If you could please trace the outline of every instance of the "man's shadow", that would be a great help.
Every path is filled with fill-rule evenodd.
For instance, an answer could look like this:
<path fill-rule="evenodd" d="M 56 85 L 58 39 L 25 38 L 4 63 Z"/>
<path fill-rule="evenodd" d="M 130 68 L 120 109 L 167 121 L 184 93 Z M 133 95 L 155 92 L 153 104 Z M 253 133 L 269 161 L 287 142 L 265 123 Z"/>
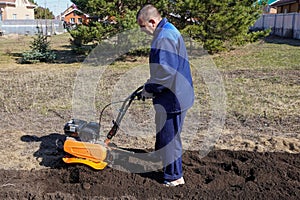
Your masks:
<path fill-rule="evenodd" d="M 154 154 L 153 154 L 151 150 L 138 149 L 132 148 L 120 148 L 124 151 L 127 151 L 132 153 L 128 153 L 120 151 L 118 157 L 117 155 L 117 159 L 113 162 L 112 167 L 118 169 L 118 166 L 120 166 L 122 170 L 140 175 L 141 177 L 151 179 L 159 183 L 163 183 L 163 175 L 161 159 Z M 118 151 L 116 150 L 116 151 L 118 155 Z"/>
<path fill-rule="evenodd" d="M 63 145 L 66 139 L 66 135 L 64 135 L 56 133 L 53 133 L 48 135 L 39 137 L 34 135 L 25 135 L 21 137 L 21 141 L 30 143 L 33 142 L 40 142 L 40 146 L 39 149 L 32 155 L 40 162 L 39 164 L 46 167 L 55 168 L 61 168 L 65 166 L 65 165 L 62 159 L 65 155 L 65 153 L 63 150 Z"/>

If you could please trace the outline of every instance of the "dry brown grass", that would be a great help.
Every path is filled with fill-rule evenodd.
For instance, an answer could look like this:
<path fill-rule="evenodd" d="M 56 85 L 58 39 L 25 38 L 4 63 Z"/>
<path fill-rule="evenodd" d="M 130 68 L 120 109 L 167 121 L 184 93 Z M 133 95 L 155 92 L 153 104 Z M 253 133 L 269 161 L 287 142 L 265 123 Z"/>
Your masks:
<path fill-rule="evenodd" d="M 293 137 L 299 133 L 300 87 L 299 79 L 300 75 L 300 55 L 299 46 L 288 44 L 279 44 L 269 41 L 252 44 L 228 53 L 216 55 L 212 57 L 222 75 L 227 96 L 227 112 L 225 128 L 227 132 L 219 138 L 224 142 L 229 141 L 237 135 L 243 138 L 258 141 L 261 135 L 273 136 L 278 135 L 285 137 Z M 61 132 L 64 123 L 72 117 L 72 101 L 73 89 L 78 70 L 82 65 L 83 58 L 72 53 L 69 44 L 69 34 L 64 34 L 51 37 L 51 46 L 58 54 L 59 59 L 54 63 L 39 63 L 31 65 L 25 65 L 17 64 L 16 60 L 22 51 L 27 50 L 32 37 L 24 36 L 0 37 L 0 82 L 1 86 L 0 97 L 0 109 L 1 125 L 4 130 L 19 130 L 34 134 L 45 134 L 53 132 Z M 146 57 L 114 62 L 101 79 L 97 87 L 96 106 L 98 110 L 111 101 L 112 91 L 119 80 L 127 71 L 148 62 Z M 200 103 L 200 129 L 200 133 L 205 130 L 210 119 L 210 100 L 207 88 L 201 77 L 195 77 L 195 84 L 197 99 Z M 135 120 L 140 121 L 145 115 L 141 114 L 146 105 L 140 104 L 136 105 L 137 112 L 132 114 L 137 116 Z M 110 114 L 104 117 L 110 127 L 114 115 Z"/>

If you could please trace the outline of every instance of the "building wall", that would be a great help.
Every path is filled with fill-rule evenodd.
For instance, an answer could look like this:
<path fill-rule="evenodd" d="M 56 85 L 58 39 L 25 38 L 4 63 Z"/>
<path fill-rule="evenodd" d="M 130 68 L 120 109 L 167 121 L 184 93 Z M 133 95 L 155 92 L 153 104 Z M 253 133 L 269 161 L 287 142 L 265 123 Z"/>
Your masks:
<path fill-rule="evenodd" d="M 266 14 L 276 14 L 277 13 L 277 9 L 273 7 L 272 8 L 269 4 L 267 7 L 266 5 L 263 9 L 263 13 Z"/>
<path fill-rule="evenodd" d="M 270 11 L 269 13 L 272 14 L 276 14 L 277 13 L 277 9 L 276 8 L 272 8 L 271 6 Z"/>
<path fill-rule="evenodd" d="M 72 13 L 67 14 L 64 19 L 64 20 L 66 23 L 75 24 L 80 24 L 80 20 L 82 20 L 82 18 L 74 13 L 75 12 L 70 12 Z"/>
<path fill-rule="evenodd" d="M 1 20 L 4 20 L 6 17 L 5 6 L 4 5 L 0 5 L 0 10 Z"/>
<path fill-rule="evenodd" d="M 66 23 L 71 24 L 80 24 L 85 23 L 87 22 L 87 18 L 83 15 L 77 15 L 74 11 L 72 12 L 68 13 L 70 14 L 65 15 L 64 20 Z"/>
<path fill-rule="evenodd" d="M 27 6 L 22 6 L 18 7 L 8 7 L 4 10 L 6 10 L 6 19 L 34 19 L 34 9 L 29 9 L 25 7 Z"/>
<path fill-rule="evenodd" d="M 290 12 L 299 12 L 299 3 L 296 3 L 292 4 L 290 8 Z"/>
<path fill-rule="evenodd" d="M 294 3 L 292 4 L 280 6 L 277 8 L 278 12 L 276 13 L 287 13 L 298 12 L 300 11 L 299 8 L 299 3 Z"/>
<path fill-rule="evenodd" d="M 16 5 L 1 5 L 0 8 L 2 11 L 2 20 L 21 19 L 34 19 L 34 10 L 33 6 L 29 7 L 28 8 L 24 1 L 20 0 L 17 0 L 15 4 Z"/>

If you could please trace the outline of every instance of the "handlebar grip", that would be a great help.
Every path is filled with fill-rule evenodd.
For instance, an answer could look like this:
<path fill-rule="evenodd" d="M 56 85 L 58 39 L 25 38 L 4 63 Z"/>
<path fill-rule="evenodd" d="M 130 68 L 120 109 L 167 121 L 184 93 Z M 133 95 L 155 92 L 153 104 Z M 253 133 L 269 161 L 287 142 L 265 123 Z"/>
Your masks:
<path fill-rule="evenodd" d="M 139 87 L 131 94 L 130 98 L 133 100 L 135 97 L 139 97 L 138 98 L 139 101 L 141 99 L 141 95 L 142 91 L 141 90 L 143 89 L 144 85 L 143 85 Z"/>
<path fill-rule="evenodd" d="M 110 131 L 109 131 L 107 135 L 107 139 L 112 139 L 113 135 L 114 137 L 117 132 L 119 127 L 117 123 L 115 122 L 113 122 L 114 125 L 113 126 Z"/>

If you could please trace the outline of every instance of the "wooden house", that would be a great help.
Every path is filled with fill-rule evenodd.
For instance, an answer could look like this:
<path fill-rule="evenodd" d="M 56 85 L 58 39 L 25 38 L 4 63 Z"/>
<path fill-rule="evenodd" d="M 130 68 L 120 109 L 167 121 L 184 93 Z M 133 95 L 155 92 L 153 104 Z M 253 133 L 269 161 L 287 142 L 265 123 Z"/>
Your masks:
<path fill-rule="evenodd" d="M 278 14 L 281 13 L 295 13 L 295 12 L 299 13 L 300 11 L 300 0 L 280 0 L 276 2 L 277 3 L 272 4 L 272 7 L 276 8 Z"/>
<path fill-rule="evenodd" d="M 61 15 L 62 20 L 68 25 L 73 25 L 84 24 L 88 23 L 89 17 L 88 15 L 84 13 L 80 10 L 79 10 L 75 4 L 73 4 L 64 11 Z"/>
<path fill-rule="evenodd" d="M 276 14 L 277 12 L 276 7 L 272 7 L 272 5 L 278 1 L 280 0 L 268 0 L 266 3 L 266 5 L 263 9 L 263 13 L 266 14 Z M 257 2 L 262 3 L 263 0 L 260 0 Z"/>

